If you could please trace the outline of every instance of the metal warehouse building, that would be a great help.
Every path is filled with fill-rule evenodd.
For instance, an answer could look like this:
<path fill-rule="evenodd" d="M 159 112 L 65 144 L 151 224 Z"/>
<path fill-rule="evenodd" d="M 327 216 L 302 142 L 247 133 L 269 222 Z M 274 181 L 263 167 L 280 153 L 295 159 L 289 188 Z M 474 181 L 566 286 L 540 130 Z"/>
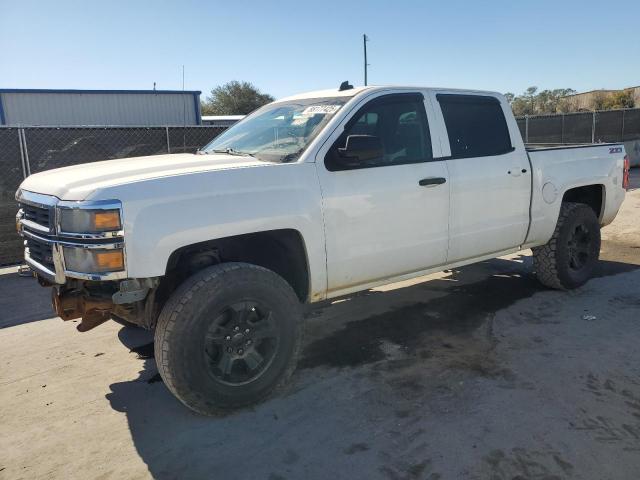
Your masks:
<path fill-rule="evenodd" d="M 78 90 L 0 89 L 0 125 L 41 126 L 78 126 L 82 125 L 99 126 L 111 125 L 126 126 L 190 125 L 201 125 L 200 98 L 200 91 L 136 90 Z"/>

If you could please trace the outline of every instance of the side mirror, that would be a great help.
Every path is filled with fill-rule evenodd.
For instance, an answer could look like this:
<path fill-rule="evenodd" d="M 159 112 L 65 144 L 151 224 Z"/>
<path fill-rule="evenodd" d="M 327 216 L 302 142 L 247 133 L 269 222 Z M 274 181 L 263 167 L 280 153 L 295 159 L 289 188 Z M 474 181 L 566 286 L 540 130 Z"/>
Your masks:
<path fill-rule="evenodd" d="M 349 135 L 346 140 L 346 144 L 344 148 L 338 148 L 339 156 L 345 159 L 349 164 L 349 161 L 354 162 L 359 162 L 377 159 L 383 157 L 384 151 L 382 143 L 379 137 L 370 135 Z"/>

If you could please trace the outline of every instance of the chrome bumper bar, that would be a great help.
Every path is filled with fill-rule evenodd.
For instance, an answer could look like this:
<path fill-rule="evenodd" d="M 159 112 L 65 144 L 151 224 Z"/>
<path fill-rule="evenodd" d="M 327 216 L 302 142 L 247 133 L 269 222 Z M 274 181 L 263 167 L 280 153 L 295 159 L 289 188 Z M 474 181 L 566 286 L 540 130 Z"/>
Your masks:
<path fill-rule="evenodd" d="M 56 272 L 49 269 L 43 265 L 30 258 L 27 252 L 25 251 L 24 259 L 27 264 L 31 269 L 33 271 L 44 278 L 51 283 L 57 283 L 64 284 L 65 282 L 64 275 L 61 280 L 56 277 Z"/>

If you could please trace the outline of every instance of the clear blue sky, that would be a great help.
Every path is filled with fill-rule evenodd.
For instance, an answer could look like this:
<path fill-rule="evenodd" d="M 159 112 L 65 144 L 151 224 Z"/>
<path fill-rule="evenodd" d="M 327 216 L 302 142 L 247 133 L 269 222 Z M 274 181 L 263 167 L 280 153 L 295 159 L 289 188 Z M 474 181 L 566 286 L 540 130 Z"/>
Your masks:
<path fill-rule="evenodd" d="M 155 80 L 159 89 L 181 89 L 181 65 L 186 65 L 186 89 L 209 91 L 214 86 L 234 79 L 250 81 L 264 91 L 280 97 L 302 91 L 335 87 L 344 79 L 362 85 L 362 32 L 369 35 L 369 84 L 404 84 L 486 89 L 519 93 L 532 84 L 544 88 L 573 88 L 579 91 L 640 85 L 640 0 L 620 1 L 456 1 L 254 1 L 136 1 L 0 0 L 0 88 L 151 89 Z"/>

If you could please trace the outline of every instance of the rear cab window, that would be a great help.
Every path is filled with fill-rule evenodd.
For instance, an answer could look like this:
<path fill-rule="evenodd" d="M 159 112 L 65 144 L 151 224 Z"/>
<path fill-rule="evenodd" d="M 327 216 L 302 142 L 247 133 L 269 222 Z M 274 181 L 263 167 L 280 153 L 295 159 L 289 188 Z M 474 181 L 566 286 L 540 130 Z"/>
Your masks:
<path fill-rule="evenodd" d="M 451 94 L 437 94 L 436 98 L 440 106 L 447 131 L 451 152 L 451 158 L 468 158 L 501 155 L 514 150 L 502 106 L 497 98 L 491 96 L 479 95 Z"/>

